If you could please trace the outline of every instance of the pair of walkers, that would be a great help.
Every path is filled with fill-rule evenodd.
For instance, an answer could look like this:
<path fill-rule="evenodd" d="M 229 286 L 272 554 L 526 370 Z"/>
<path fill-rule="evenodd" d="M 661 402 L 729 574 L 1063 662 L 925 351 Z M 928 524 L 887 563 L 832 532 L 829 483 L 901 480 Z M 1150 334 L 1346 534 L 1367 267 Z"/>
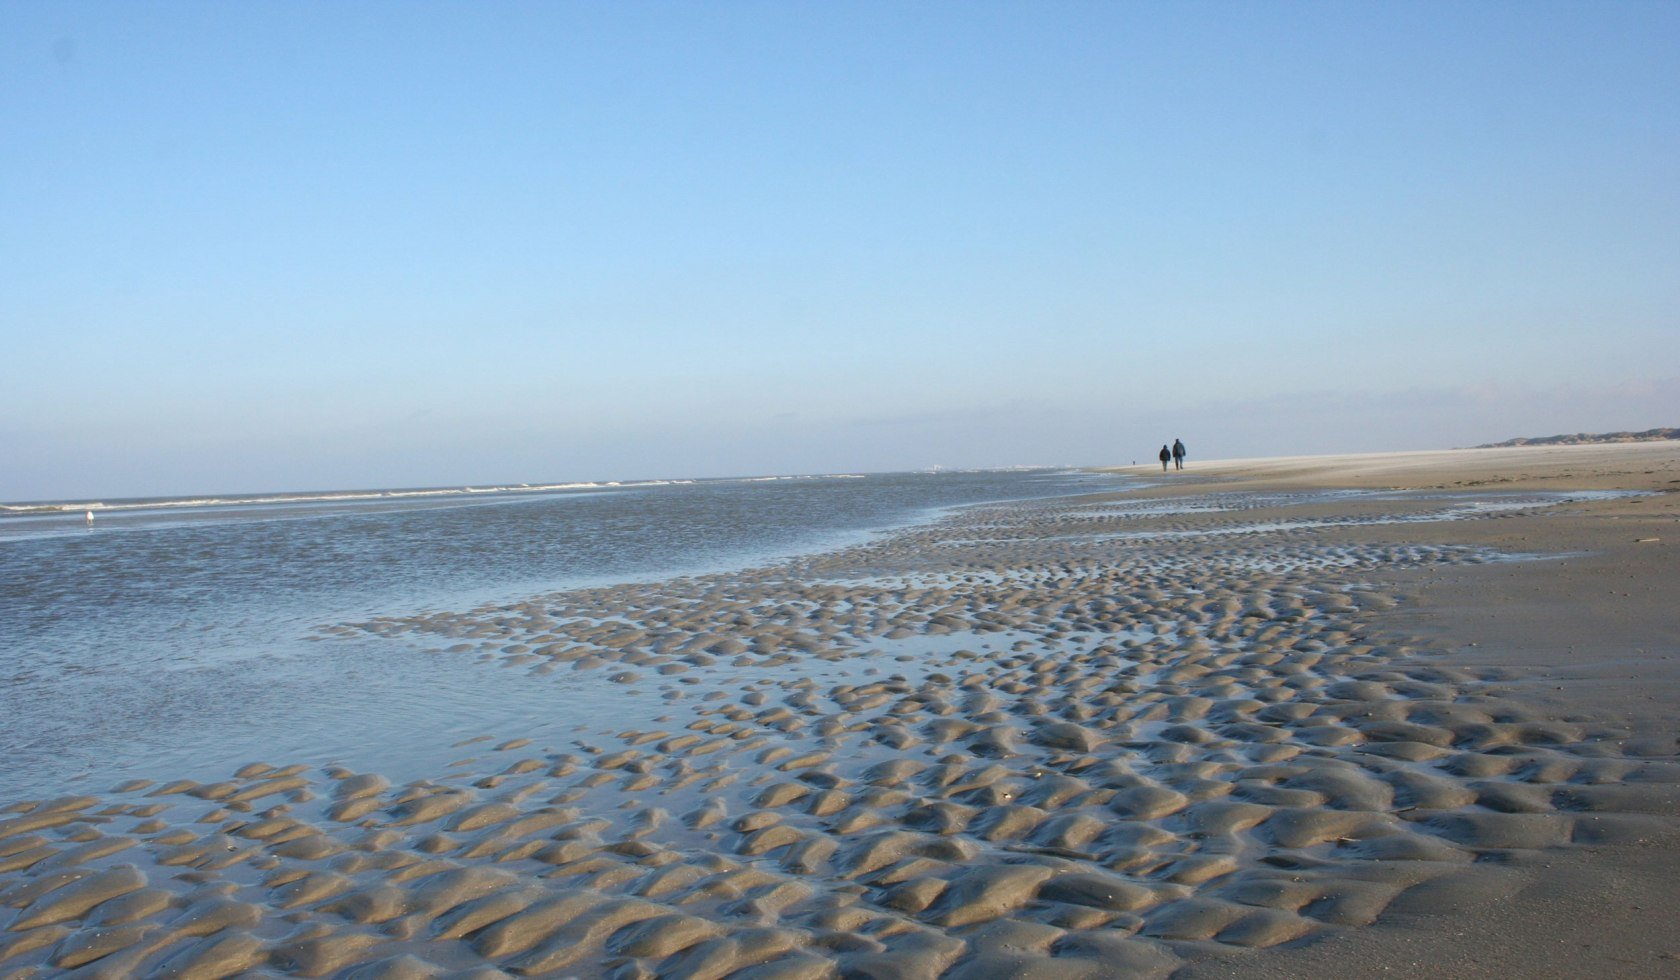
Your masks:
<path fill-rule="evenodd" d="M 1165 473 L 1170 462 L 1174 463 L 1176 469 L 1183 470 L 1183 461 L 1186 455 L 1186 449 L 1181 440 L 1175 440 L 1171 447 L 1163 445 L 1158 457 Z"/>

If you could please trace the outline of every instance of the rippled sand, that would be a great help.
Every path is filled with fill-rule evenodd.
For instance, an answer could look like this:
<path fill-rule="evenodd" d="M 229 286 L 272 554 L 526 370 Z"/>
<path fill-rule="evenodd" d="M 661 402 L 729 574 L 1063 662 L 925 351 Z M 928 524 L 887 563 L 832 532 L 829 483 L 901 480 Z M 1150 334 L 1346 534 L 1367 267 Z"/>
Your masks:
<path fill-rule="evenodd" d="M 1552 552 L 1594 514 L 1673 523 L 1672 496 L 1626 498 L 1573 491 L 1661 488 L 1674 452 L 1616 480 L 1588 454 L 1564 455 L 1564 467 L 1596 467 L 1593 480 L 1512 474 L 1510 463 L 1474 455 L 1476 494 L 1453 482 L 1453 460 L 1428 462 L 1423 483 L 1342 470 L 1190 472 L 1158 492 L 977 508 L 863 547 L 743 573 L 577 591 L 468 610 L 322 626 L 321 637 L 378 635 L 413 647 L 416 672 L 433 656 L 475 657 L 553 691 L 551 722 L 567 715 L 567 677 L 604 673 L 625 691 L 618 725 L 582 727 L 567 744 L 541 744 L 511 730 L 465 744 L 428 779 L 395 786 L 378 774 L 255 762 L 215 783 L 133 781 L 100 794 L 15 803 L 0 817 L 0 976 L 59 972 L 219 977 L 253 971 L 314 976 L 1164 976 L 1179 970 L 1256 969 L 1395 918 L 1390 909 L 1423 896 L 1495 896 L 1484 868 L 1591 847 L 1615 855 L 1674 836 L 1677 790 L 1672 691 L 1635 712 L 1526 691 L 1535 667 L 1466 657 L 1449 621 L 1408 621 L 1429 586 Z M 1649 556 L 1665 545 L 1633 530 L 1623 536 Z"/>

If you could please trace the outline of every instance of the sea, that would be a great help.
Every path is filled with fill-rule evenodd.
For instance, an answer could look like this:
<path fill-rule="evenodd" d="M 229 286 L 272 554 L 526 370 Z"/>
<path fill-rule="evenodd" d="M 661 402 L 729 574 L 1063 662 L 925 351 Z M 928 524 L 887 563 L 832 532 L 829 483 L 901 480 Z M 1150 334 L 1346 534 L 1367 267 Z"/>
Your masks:
<path fill-rule="evenodd" d="M 1125 489 L 1129 478 L 1063 468 L 343 491 L 0 504 L 0 802 L 95 789 L 126 778 L 222 778 L 246 762 L 342 764 L 418 779 L 461 744 L 507 732 L 554 738 L 622 717 L 628 693 L 589 672 L 566 671 L 542 679 L 459 655 L 422 654 L 414 641 L 310 638 L 324 625 L 513 601 L 567 589 L 742 569 L 864 542 L 970 505 Z"/>

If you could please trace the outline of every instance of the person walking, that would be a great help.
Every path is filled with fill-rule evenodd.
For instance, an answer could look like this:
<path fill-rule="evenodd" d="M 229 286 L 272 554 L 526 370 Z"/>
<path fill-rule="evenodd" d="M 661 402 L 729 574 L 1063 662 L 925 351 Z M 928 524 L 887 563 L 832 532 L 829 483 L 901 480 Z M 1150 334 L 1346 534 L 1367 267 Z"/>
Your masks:
<path fill-rule="evenodd" d="M 1172 453 L 1164 443 L 1158 455 L 1164 474 L 1167 470 L 1169 461 L 1172 459 Z"/>
<path fill-rule="evenodd" d="M 1176 469 L 1182 470 L 1183 466 L 1183 461 L 1186 455 L 1186 449 L 1181 440 L 1175 439 L 1172 447 L 1171 454 L 1174 460 Z"/>

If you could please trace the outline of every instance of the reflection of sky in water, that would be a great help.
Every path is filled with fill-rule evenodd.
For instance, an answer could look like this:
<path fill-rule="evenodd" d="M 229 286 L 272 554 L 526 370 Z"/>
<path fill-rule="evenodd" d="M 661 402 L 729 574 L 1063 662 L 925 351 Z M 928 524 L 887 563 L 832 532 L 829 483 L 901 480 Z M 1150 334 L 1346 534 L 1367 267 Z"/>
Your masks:
<path fill-rule="evenodd" d="M 24 687 L 0 684 L 0 710 L 30 725 L 8 737 L 6 798 L 64 792 L 67 773 L 98 780 L 97 789 L 130 775 L 219 779 L 246 762 L 341 764 L 402 780 L 436 775 L 439 765 L 460 755 L 450 747 L 480 735 L 532 738 L 532 751 L 572 749 L 576 740 L 628 729 L 683 729 L 710 690 L 740 691 L 755 683 L 775 689 L 809 679 L 819 694 L 838 684 L 863 684 L 898 676 L 917 684 L 963 650 L 986 654 L 1067 652 L 1068 641 L 1049 642 L 1030 632 L 932 634 L 897 640 L 869 638 L 839 660 L 800 657 L 791 662 L 742 670 L 724 660 L 671 677 L 629 664 L 579 671 L 565 663 L 547 674 L 466 654 L 429 653 L 412 641 L 371 639 L 309 643 L 309 656 L 266 657 L 235 665 L 214 664 L 165 676 L 144 672 L 78 673 L 56 685 L 48 703 L 61 710 L 32 710 L 20 700 Z M 1148 639 L 1147 632 L 1089 634 L 1086 645 Z M 639 675 L 628 685 L 609 679 L 624 669 Z"/>
<path fill-rule="evenodd" d="M 328 514 L 179 525 L 0 544 L 6 602 L 0 605 L 0 780 L 13 792 L 51 792 L 79 772 L 105 778 L 133 772 L 215 778 L 250 760 L 329 762 L 421 776 L 456 742 L 482 733 L 521 734 L 562 750 L 578 728 L 651 727 L 718 687 L 809 679 L 822 687 L 899 674 L 915 681 L 959 649 L 1036 651 L 1053 648 L 1039 637 L 964 633 L 859 642 L 857 659 L 740 671 L 724 663 L 668 678 L 637 667 L 642 679 L 628 686 L 608 680 L 619 668 L 575 671 L 566 663 L 546 675 L 465 655 L 422 652 L 435 638 L 306 642 L 313 626 L 372 613 L 400 614 L 430 603 L 463 610 L 482 600 L 506 601 L 567 584 L 643 577 L 658 564 L 733 567 L 800 549 L 868 539 L 868 518 L 883 526 L 929 516 L 962 499 L 997 500 L 1112 487 L 1113 483 L 1013 474 L 974 478 L 930 493 L 923 476 L 843 484 L 865 500 L 840 507 L 820 488 L 767 484 L 783 493 L 685 507 L 651 508 L 635 495 L 447 507 L 361 513 L 339 507 Z M 1435 495 L 1451 506 L 1425 514 L 1271 522 L 1100 536 L 1117 539 L 1197 537 L 1448 519 L 1606 495 Z M 1371 555 L 1353 552 L 1271 553 L 1217 556 L 1220 565 L 1278 571 L 1369 562 Z M 1000 579 L 988 570 L 952 576 L 893 576 L 875 581 L 886 589 Z M 630 550 L 592 567 L 590 557 L 621 543 Z M 821 510 L 829 522 L 812 530 L 811 515 Z M 1488 555 L 1453 552 L 1458 560 L 1487 560 Z M 984 543 L 940 542 L 956 550 Z"/>
<path fill-rule="evenodd" d="M 1459 493 L 1447 494 L 1405 494 L 1390 492 L 1336 491 L 1323 493 L 1279 495 L 1260 494 L 1246 504 L 1235 502 L 1163 510 L 1106 507 L 1075 510 L 1077 515 L 1101 518 L 1156 517 L 1183 514 L 1242 511 L 1289 504 L 1298 506 L 1343 501 L 1356 496 L 1372 500 L 1399 501 L 1449 501 L 1449 507 L 1428 512 L 1246 522 L 1191 528 L 1103 532 L 1063 535 L 1061 540 L 1158 540 L 1263 534 L 1327 528 L 1438 522 L 1471 519 L 1494 513 L 1518 511 L 1640 494 L 1626 491 L 1585 491 L 1523 494 L 1519 496 Z"/>
<path fill-rule="evenodd" d="M 0 542 L 0 783 L 10 791 L 57 785 L 77 772 L 115 772 L 139 766 L 172 773 L 203 764 L 215 775 L 252 758 L 315 760 L 352 753 L 373 759 L 421 755 L 485 729 L 560 731 L 636 704 L 664 705 L 659 696 L 630 695 L 601 672 L 562 670 L 545 678 L 478 663 L 470 656 L 425 656 L 398 642 L 310 643 L 303 640 L 317 625 L 429 608 L 464 609 L 558 589 L 741 567 L 864 541 L 880 530 L 927 519 L 957 505 L 1123 488 L 1126 481 L 1092 473 L 1017 472 L 884 475 L 862 479 L 711 483 L 484 499 L 308 503 L 103 515 L 92 531 L 73 525 L 61 533 L 15 535 Z"/>

